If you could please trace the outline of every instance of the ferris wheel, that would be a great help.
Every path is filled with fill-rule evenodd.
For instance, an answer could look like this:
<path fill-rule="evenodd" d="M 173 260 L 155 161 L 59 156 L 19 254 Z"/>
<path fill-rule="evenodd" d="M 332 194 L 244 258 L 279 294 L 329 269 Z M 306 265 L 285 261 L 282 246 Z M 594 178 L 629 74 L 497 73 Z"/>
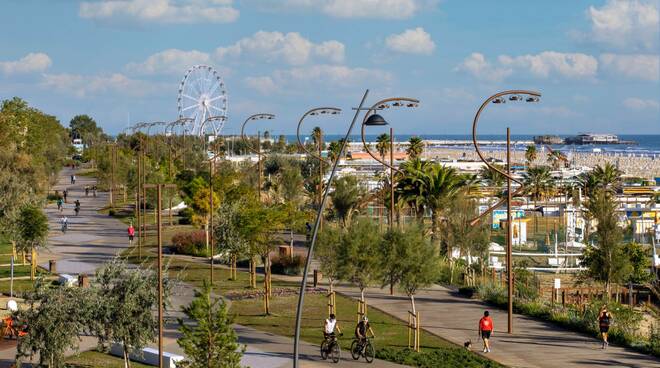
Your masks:
<path fill-rule="evenodd" d="M 180 84 L 178 92 L 178 109 L 179 119 L 189 119 L 188 130 L 191 134 L 198 135 L 204 134 L 204 124 L 207 119 L 212 118 L 213 129 L 217 135 L 221 131 L 227 116 L 227 95 L 225 85 L 223 79 L 214 68 L 206 65 L 195 65 L 186 72 Z"/>

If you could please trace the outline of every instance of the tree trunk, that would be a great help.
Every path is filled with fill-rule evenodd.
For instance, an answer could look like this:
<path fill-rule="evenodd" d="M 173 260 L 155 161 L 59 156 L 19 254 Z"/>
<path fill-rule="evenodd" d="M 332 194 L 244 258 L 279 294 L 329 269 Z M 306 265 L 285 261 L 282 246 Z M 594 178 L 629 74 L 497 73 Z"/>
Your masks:
<path fill-rule="evenodd" d="M 124 368 L 130 368 L 130 362 L 128 349 L 126 344 L 124 343 L 122 344 L 123 348 L 123 354 L 124 364 Z"/>
<path fill-rule="evenodd" d="M 432 212 L 432 219 L 431 217 L 432 225 L 432 233 L 431 237 L 432 243 L 437 244 L 438 253 L 441 254 L 441 245 L 439 239 L 440 239 L 439 228 L 439 217 L 436 209 L 435 208 Z"/>

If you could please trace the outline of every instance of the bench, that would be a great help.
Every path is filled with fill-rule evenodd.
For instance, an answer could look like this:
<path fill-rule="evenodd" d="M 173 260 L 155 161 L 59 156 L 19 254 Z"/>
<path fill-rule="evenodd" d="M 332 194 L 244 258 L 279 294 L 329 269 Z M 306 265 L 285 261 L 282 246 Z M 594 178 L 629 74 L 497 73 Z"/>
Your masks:
<path fill-rule="evenodd" d="M 158 361 L 159 357 L 158 353 L 158 349 L 150 348 L 142 348 L 142 354 L 136 353 L 130 353 L 129 360 L 149 365 L 158 366 Z M 176 368 L 176 362 L 182 361 L 184 357 L 173 353 L 163 352 L 163 368 Z M 119 357 L 123 357 L 123 345 L 115 342 L 111 345 L 110 354 Z"/>

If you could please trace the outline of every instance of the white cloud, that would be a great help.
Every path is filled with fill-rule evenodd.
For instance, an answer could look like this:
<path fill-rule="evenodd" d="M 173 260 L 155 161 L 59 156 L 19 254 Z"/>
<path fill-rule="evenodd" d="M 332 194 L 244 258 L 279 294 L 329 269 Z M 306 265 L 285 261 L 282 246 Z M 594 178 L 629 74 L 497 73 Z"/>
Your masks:
<path fill-rule="evenodd" d="M 215 23 L 227 23 L 235 21 L 239 16 L 239 11 L 232 7 L 232 0 L 226 0 L 107 0 L 105 1 L 86 1 L 81 3 L 79 9 L 79 15 L 83 18 L 107 21 L 112 21 L 146 23 L 159 23 L 182 24 L 204 23 L 208 22 Z"/>
<path fill-rule="evenodd" d="M 587 10 L 587 16 L 591 23 L 591 39 L 604 44 L 624 48 L 641 48 L 649 50 L 657 48 L 659 33 L 658 0 L 609 0 L 600 8 L 592 6 Z"/>
<path fill-rule="evenodd" d="M 12 74 L 23 74 L 37 72 L 42 72 L 51 67 L 52 61 L 48 55 L 44 53 L 29 53 L 20 59 L 13 61 L 0 61 L 0 72 L 7 75 Z"/>
<path fill-rule="evenodd" d="M 328 0 L 323 2 L 322 11 L 331 16 L 342 18 L 373 18 L 396 19 L 404 19 L 412 17 L 420 8 L 419 1 L 413 0 Z"/>
<path fill-rule="evenodd" d="M 278 70 L 273 73 L 273 79 L 277 85 L 311 85 L 315 88 L 334 87 L 349 87 L 358 85 L 367 82 L 374 84 L 388 82 L 392 80 L 392 76 L 389 72 L 377 69 L 355 68 L 351 68 L 346 66 L 336 65 L 321 64 L 301 67 L 296 67 L 286 70 Z"/>
<path fill-rule="evenodd" d="M 631 55 L 603 54 L 599 57 L 604 70 L 629 78 L 634 79 L 653 81 L 657 82 L 660 78 L 660 55 L 635 54 Z"/>
<path fill-rule="evenodd" d="M 569 78 L 591 78 L 595 77 L 598 69 L 598 63 L 597 59 L 589 55 L 578 53 L 563 53 L 551 51 L 545 51 L 535 55 L 525 55 L 514 57 L 503 55 L 498 58 L 499 62 L 506 67 L 519 68 L 530 72 L 534 75 L 539 77 L 546 78 L 553 74 L 557 74 Z"/>
<path fill-rule="evenodd" d="M 512 69 L 508 68 L 496 67 L 486 60 L 483 54 L 479 53 L 473 53 L 454 69 L 457 71 L 462 71 L 472 75 L 476 78 L 492 82 L 500 82 L 512 73 Z"/>
<path fill-rule="evenodd" d="M 393 34 L 387 37 L 385 41 L 386 46 L 393 51 L 404 53 L 429 55 L 433 52 L 436 46 L 431 37 L 421 26 L 414 29 L 409 29 L 400 34 Z"/>
<path fill-rule="evenodd" d="M 316 44 L 295 32 L 286 33 L 276 32 L 259 31 L 252 36 L 244 38 L 232 45 L 227 47 L 219 47 L 216 51 L 215 55 L 220 60 L 224 60 L 228 58 L 237 58 L 240 56 L 245 56 L 251 59 L 259 58 L 271 62 L 283 61 L 291 65 L 301 65 L 305 64 L 313 57 L 337 63 L 343 61 L 345 49 L 343 44 L 337 41 L 328 41 Z"/>
<path fill-rule="evenodd" d="M 261 77 L 249 77 L 245 78 L 244 82 L 248 87 L 253 89 L 264 95 L 268 95 L 274 92 L 277 88 L 272 78 L 268 76 Z"/>
<path fill-rule="evenodd" d="M 210 54 L 195 50 L 186 51 L 177 49 L 168 49 L 149 56 L 145 61 L 138 63 L 128 63 L 125 69 L 133 73 L 150 75 L 155 74 L 171 74 L 182 75 L 190 66 L 198 64 L 210 64 L 211 59 Z"/>
<path fill-rule="evenodd" d="M 81 98 L 93 95 L 109 92 L 134 96 L 143 96 L 159 90 L 158 86 L 146 81 L 133 79 L 129 78 L 122 74 L 116 73 L 108 75 L 91 75 L 65 74 L 45 74 L 41 86 L 45 88 L 67 93 Z"/>
<path fill-rule="evenodd" d="M 626 108 L 639 111 L 642 110 L 656 110 L 654 111 L 660 110 L 660 103 L 656 100 L 636 98 L 637 97 L 633 97 L 624 99 L 623 104 Z"/>

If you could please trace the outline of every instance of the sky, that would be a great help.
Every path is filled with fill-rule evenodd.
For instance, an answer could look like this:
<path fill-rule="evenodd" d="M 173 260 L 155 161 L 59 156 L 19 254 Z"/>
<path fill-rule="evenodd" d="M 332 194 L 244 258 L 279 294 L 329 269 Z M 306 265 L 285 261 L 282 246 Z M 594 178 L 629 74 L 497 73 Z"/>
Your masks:
<path fill-rule="evenodd" d="M 90 114 L 111 135 L 141 121 L 174 121 L 179 115 L 179 88 L 185 73 L 195 65 L 210 65 L 225 87 L 195 85 L 194 74 L 187 79 L 188 94 L 225 90 L 227 98 L 225 133 L 238 133 L 245 118 L 256 113 L 273 113 L 276 119 L 252 123 L 247 130 L 269 130 L 274 134 L 294 134 L 299 117 L 311 107 L 331 106 L 343 109 L 341 116 L 321 117 L 304 125 L 306 130 L 318 125 L 329 134 L 344 133 L 366 88 L 370 90 L 366 106 L 383 98 L 404 96 L 421 100 L 419 107 L 382 111 L 396 134 L 468 134 L 476 110 L 487 97 L 501 90 L 516 89 L 536 90 L 542 94 L 541 102 L 490 105 L 481 117 L 480 132 L 491 134 L 503 133 L 508 125 L 514 134 L 574 134 L 585 132 L 628 134 L 660 134 L 659 0 L 569 0 L 553 1 L 499 0 L 165 0 L 49 1 L 24 0 L 2 2 L 0 27 L 0 100 L 18 96 L 40 109 L 59 118 L 64 126 L 76 114 Z"/>

